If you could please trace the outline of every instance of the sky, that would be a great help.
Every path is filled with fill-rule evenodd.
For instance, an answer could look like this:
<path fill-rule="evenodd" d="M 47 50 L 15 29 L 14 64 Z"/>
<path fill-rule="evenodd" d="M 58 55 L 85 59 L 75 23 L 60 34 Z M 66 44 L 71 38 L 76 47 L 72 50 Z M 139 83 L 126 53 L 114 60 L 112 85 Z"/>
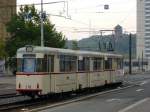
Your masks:
<path fill-rule="evenodd" d="M 132 32 L 135 33 L 136 31 L 136 0 L 68 0 L 68 2 L 59 2 L 61 3 L 50 4 L 44 5 L 44 11 L 50 16 L 48 16 L 51 21 L 55 26 L 57 30 L 63 32 L 63 33 L 68 39 L 69 40 L 79 40 L 85 38 L 87 38 L 92 35 L 96 35 L 99 34 L 99 30 L 111 30 L 118 24 L 122 26 L 124 31 L 128 32 Z M 40 0 L 17 0 L 17 5 L 24 4 L 30 4 L 39 3 L 42 1 Z M 43 0 L 44 3 L 50 2 L 61 1 L 63 0 Z M 104 5 L 109 5 L 109 9 L 107 10 L 104 9 Z M 40 6 L 36 6 L 36 7 L 40 12 Z M 68 12 L 67 9 L 67 4 L 68 3 Z M 109 32 L 104 32 L 107 33 Z"/>

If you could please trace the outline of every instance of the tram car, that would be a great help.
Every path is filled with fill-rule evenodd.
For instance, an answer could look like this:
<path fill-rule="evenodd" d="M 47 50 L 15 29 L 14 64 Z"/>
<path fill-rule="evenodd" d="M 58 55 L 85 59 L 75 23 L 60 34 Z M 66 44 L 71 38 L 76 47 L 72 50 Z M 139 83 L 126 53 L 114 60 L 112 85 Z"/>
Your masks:
<path fill-rule="evenodd" d="M 92 88 L 102 86 L 106 84 L 108 84 L 122 82 L 124 74 L 123 69 L 123 57 L 122 55 L 106 53 L 97 52 L 85 51 L 74 50 L 64 49 L 45 47 L 33 46 L 26 46 L 17 50 L 17 61 L 16 84 L 16 90 L 19 94 L 31 96 L 40 96 L 49 94 L 53 94 L 65 92 L 75 91 L 88 88 Z"/>

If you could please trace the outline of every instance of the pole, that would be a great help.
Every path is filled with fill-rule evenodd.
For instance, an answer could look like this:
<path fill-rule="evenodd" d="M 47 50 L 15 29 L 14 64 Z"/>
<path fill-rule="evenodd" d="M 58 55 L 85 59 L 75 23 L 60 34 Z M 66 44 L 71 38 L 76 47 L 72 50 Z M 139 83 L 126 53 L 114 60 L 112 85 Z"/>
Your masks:
<path fill-rule="evenodd" d="M 44 34 L 43 21 L 43 0 L 41 0 L 41 45 L 43 48 L 44 44 Z"/>
<path fill-rule="evenodd" d="M 102 50 L 101 46 L 102 48 L 101 43 L 100 41 L 102 40 L 102 31 L 100 31 L 99 42 L 98 41 L 99 45 L 98 43 L 99 51 L 103 51 Z"/>
<path fill-rule="evenodd" d="M 140 70 L 140 58 L 138 56 L 138 70 Z"/>
<path fill-rule="evenodd" d="M 141 62 L 142 66 L 141 64 L 142 68 L 142 73 L 144 69 L 143 68 L 143 49 L 142 51 L 142 64 Z"/>
<path fill-rule="evenodd" d="M 129 74 L 132 74 L 132 40 L 131 36 L 132 36 L 130 32 L 129 39 Z"/>

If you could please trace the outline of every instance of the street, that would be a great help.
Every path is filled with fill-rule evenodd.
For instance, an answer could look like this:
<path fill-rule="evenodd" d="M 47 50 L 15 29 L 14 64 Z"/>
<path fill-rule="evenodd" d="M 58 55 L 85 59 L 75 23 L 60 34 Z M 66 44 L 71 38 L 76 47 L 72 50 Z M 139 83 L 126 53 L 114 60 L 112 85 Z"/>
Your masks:
<path fill-rule="evenodd" d="M 149 112 L 150 108 L 149 106 L 150 102 L 149 96 L 150 98 L 150 83 L 149 74 L 144 74 L 146 75 L 135 75 L 128 78 L 129 80 L 130 78 L 130 82 L 135 83 L 137 84 L 138 81 L 138 84 L 138 85 L 131 88 L 126 89 L 101 95 L 85 100 L 61 106 L 44 110 L 40 112 Z"/>

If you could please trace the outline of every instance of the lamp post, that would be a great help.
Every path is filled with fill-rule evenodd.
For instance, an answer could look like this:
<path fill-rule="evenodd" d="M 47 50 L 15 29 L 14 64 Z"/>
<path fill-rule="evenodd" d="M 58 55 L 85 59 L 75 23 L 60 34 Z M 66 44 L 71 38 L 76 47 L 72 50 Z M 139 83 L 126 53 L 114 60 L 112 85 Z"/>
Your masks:
<path fill-rule="evenodd" d="M 129 37 L 129 74 L 132 74 L 132 34 L 130 32 Z"/>
<path fill-rule="evenodd" d="M 44 44 L 44 34 L 43 21 L 43 0 L 41 0 L 41 45 L 43 48 Z"/>
<path fill-rule="evenodd" d="M 46 17 L 46 13 L 43 12 L 43 0 L 41 0 L 41 15 L 40 15 L 41 17 L 40 17 L 40 20 L 41 20 L 41 47 L 44 47 L 44 25 L 43 24 L 44 19 Z M 66 6 L 67 8 L 66 8 L 66 11 L 67 11 L 67 17 L 66 17 L 68 19 L 67 17 L 69 17 L 70 20 L 70 17 L 68 13 L 68 2 L 67 1 L 56 1 L 56 2 L 49 2 L 49 3 L 46 3 L 46 4 L 57 4 L 57 3 L 64 3 L 64 7 L 65 7 L 65 2 L 67 4 L 67 6 Z M 53 15 L 53 16 L 59 16 L 59 17 L 63 17 L 63 16 L 59 16 L 59 15 Z M 45 3 L 44 3 L 45 4 Z"/>

